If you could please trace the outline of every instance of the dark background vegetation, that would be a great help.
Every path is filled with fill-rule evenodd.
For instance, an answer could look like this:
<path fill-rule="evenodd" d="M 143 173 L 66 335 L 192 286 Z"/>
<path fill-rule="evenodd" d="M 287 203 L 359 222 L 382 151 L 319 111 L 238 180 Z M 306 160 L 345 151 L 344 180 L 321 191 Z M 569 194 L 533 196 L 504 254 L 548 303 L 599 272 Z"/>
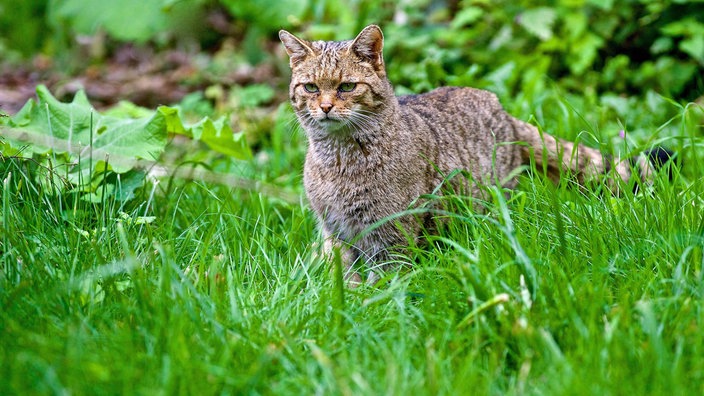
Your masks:
<path fill-rule="evenodd" d="M 277 30 L 284 28 L 311 39 L 350 39 L 368 23 L 380 24 L 386 33 L 386 53 L 389 75 L 400 93 L 426 91 L 440 85 L 468 85 L 489 88 L 504 96 L 540 89 L 544 84 L 556 84 L 567 92 L 590 97 L 597 95 L 642 96 L 652 92 L 680 101 L 698 101 L 704 88 L 704 2 L 664 0 L 459 1 L 417 0 L 398 1 L 196 0 L 125 0 L 113 2 L 96 2 L 81 0 L 47 1 L 33 0 L 18 2 L 4 0 L 0 2 L 0 55 L 4 64 L 0 78 L 0 101 L 5 111 L 16 111 L 33 92 L 33 85 L 41 81 L 60 94 L 69 94 L 84 86 L 89 97 L 107 106 L 123 98 L 145 106 L 178 103 L 187 93 L 205 91 L 203 104 L 191 96 L 187 104 L 229 107 L 226 98 L 233 91 L 252 84 L 264 84 L 271 87 L 277 95 L 264 94 L 262 101 L 282 99 L 287 75 L 285 59 L 277 42 Z"/>

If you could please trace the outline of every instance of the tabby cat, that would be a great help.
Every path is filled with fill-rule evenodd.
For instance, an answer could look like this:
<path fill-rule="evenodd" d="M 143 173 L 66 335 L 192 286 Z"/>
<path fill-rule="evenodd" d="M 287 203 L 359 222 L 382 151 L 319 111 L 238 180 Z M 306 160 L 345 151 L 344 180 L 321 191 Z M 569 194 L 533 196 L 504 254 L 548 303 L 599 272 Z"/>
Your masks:
<path fill-rule="evenodd" d="M 510 189 L 516 185 L 515 170 L 533 159 L 538 169 L 547 169 L 550 177 L 556 181 L 567 170 L 581 183 L 613 172 L 627 182 L 635 168 L 643 181 L 652 178 L 654 158 L 659 156 L 670 157 L 666 151 L 654 151 L 630 161 L 607 158 L 595 149 L 557 139 L 506 113 L 493 93 L 473 88 L 442 87 L 425 94 L 396 97 L 387 77 L 382 53 L 383 35 L 379 26 L 371 25 L 362 30 L 354 40 L 336 42 L 303 40 L 282 29 L 279 36 L 290 58 L 291 70 L 290 99 L 299 121 L 307 135 L 308 147 L 304 170 L 304 185 L 311 206 L 319 220 L 325 240 L 324 249 L 329 258 L 338 249 L 346 270 L 346 279 L 351 283 L 360 283 L 365 272 L 368 283 L 378 280 L 377 271 L 388 268 L 391 252 L 408 244 L 408 236 L 418 238 L 422 226 L 432 223 L 432 219 L 406 215 L 369 231 L 370 226 L 386 217 L 406 210 L 420 196 L 431 193 L 455 169 L 470 171 L 475 183 L 463 185 L 474 197 L 481 197 L 483 185 L 499 183 Z"/>

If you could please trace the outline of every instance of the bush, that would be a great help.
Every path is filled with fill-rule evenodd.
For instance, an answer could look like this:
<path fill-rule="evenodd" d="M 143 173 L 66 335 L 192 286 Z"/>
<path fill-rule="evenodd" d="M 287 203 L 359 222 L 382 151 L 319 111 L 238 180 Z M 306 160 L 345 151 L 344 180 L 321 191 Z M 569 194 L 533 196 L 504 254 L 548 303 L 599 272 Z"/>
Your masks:
<path fill-rule="evenodd" d="M 558 0 L 546 3 L 533 0 L 507 1 L 466 0 L 454 1 L 409 0 L 401 3 L 379 0 L 349 2 L 340 0 L 298 1 L 221 0 L 217 2 L 204 0 L 182 3 L 165 0 L 136 1 L 86 5 L 85 0 L 69 0 L 62 2 L 12 2 L 13 13 L 0 12 L 3 24 L 9 28 L 2 45 L 27 55 L 38 50 L 56 48 L 63 34 L 94 34 L 101 30 L 114 40 L 144 42 L 179 36 L 178 32 L 198 30 L 206 24 L 202 17 L 205 8 L 221 7 L 230 15 L 241 49 L 252 63 L 264 61 L 269 50 L 265 42 L 275 40 L 277 29 L 307 30 L 307 36 L 316 39 L 348 39 L 368 23 L 379 23 L 386 31 L 390 74 L 401 90 L 423 91 L 442 84 L 464 84 L 488 86 L 511 93 L 533 88 L 538 77 L 545 75 L 570 90 L 638 94 L 653 90 L 665 96 L 693 100 L 700 96 L 704 86 L 704 2 L 675 0 Z M 10 3 L 0 0 L 0 9 L 8 9 Z"/>

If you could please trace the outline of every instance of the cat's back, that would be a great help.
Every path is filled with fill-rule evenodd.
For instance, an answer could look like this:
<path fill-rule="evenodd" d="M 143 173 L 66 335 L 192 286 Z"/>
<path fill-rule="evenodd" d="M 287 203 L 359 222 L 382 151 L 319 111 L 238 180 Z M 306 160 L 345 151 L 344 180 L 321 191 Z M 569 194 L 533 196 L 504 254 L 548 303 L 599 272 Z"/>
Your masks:
<path fill-rule="evenodd" d="M 479 89 L 467 87 L 441 87 L 426 93 L 402 96 L 397 97 L 399 102 L 403 110 L 414 112 L 425 118 L 481 118 L 490 116 L 498 111 L 503 111 L 502 107 L 494 93 Z"/>
<path fill-rule="evenodd" d="M 490 176 L 497 170 L 500 177 L 506 176 L 511 169 L 515 168 L 520 158 L 517 145 L 503 145 L 498 143 L 515 141 L 515 120 L 505 112 L 495 94 L 479 89 L 464 87 L 442 87 L 426 93 L 398 97 L 403 121 L 403 128 L 409 135 L 425 135 L 424 154 L 445 173 L 457 169 L 466 169 L 477 175 Z"/>

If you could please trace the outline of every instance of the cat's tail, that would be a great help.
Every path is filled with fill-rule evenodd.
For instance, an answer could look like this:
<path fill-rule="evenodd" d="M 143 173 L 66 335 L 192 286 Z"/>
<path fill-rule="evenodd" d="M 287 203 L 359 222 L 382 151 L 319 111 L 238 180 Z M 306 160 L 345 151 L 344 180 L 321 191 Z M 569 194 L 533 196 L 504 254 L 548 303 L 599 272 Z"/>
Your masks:
<path fill-rule="evenodd" d="M 668 170 L 670 179 L 672 179 L 672 168 L 666 165 L 671 162 L 676 162 L 676 156 L 674 152 L 662 147 L 657 147 L 630 158 L 619 158 L 604 154 L 598 150 L 584 145 L 558 139 L 546 133 L 542 133 L 535 126 L 516 119 L 515 131 L 521 148 L 524 164 L 529 164 L 531 160 L 535 160 L 535 165 L 538 170 L 544 170 L 547 176 L 557 183 L 565 175 L 569 175 L 577 180 L 580 185 L 606 178 L 607 184 L 614 192 L 618 191 L 619 184 L 613 176 L 617 176 L 624 181 L 628 182 L 635 177 L 634 189 L 643 184 L 653 184 L 656 172 L 664 168 Z"/>

